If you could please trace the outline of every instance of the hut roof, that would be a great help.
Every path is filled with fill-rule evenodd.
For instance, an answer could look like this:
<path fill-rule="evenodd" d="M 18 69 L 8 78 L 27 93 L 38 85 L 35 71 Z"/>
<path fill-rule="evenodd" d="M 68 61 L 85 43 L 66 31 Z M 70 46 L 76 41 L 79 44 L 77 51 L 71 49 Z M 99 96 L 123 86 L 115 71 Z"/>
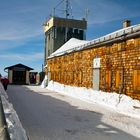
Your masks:
<path fill-rule="evenodd" d="M 11 70 L 12 69 L 16 67 L 17 68 L 24 68 L 28 70 L 33 70 L 33 68 L 31 68 L 25 65 L 19 63 L 19 64 L 14 65 L 7 67 L 6 66 L 4 70 L 9 69 Z"/>

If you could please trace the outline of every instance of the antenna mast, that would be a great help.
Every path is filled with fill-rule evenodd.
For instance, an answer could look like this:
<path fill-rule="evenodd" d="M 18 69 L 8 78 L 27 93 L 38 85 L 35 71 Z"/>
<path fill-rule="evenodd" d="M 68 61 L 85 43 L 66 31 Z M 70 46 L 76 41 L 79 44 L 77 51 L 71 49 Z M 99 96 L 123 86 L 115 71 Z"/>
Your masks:
<path fill-rule="evenodd" d="M 88 20 L 89 12 L 90 12 L 89 9 L 86 9 L 85 12 L 85 16 L 86 22 Z"/>
<path fill-rule="evenodd" d="M 58 7 L 63 3 L 65 4 L 65 8 L 62 10 L 60 11 L 63 11 L 66 19 L 68 19 L 69 16 L 73 14 L 71 14 L 72 12 L 73 11 L 69 11 L 73 9 L 70 7 L 70 0 L 61 0 L 53 9 L 53 16 L 55 17 L 56 12 L 57 8 Z M 67 40 L 67 34 L 68 30 L 67 23 L 66 21 L 65 25 L 66 23 L 65 27 L 66 25 L 65 34 L 65 43 Z M 64 3 L 64 2 L 65 2 L 66 3 Z M 70 12 L 71 12 L 71 13 L 70 13 Z"/>
<path fill-rule="evenodd" d="M 61 11 L 64 11 L 65 18 L 67 19 L 70 15 L 70 9 L 71 9 L 70 5 L 70 1 L 68 0 L 61 0 L 53 9 L 53 16 L 55 16 L 56 12 L 57 9 L 55 9 L 61 5 L 61 4 L 65 2 L 65 8 Z"/>
<path fill-rule="evenodd" d="M 65 0 L 66 2 L 65 17 L 66 17 L 66 20 L 70 14 L 69 13 L 70 8 L 70 4 L 69 0 Z"/>

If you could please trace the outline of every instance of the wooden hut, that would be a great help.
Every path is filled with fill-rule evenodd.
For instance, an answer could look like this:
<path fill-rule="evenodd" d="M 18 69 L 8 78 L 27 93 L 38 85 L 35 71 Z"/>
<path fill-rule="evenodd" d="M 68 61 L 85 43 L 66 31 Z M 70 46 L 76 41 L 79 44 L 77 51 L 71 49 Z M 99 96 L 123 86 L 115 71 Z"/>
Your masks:
<path fill-rule="evenodd" d="M 13 65 L 5 68 L 4 70 L 8 70 L 8 77 L 10 84 L 29 84 L 29 71 L 34 69 L 32 68 L 31 68 L 22 64 L 15 64 L 17 65 Z"/>

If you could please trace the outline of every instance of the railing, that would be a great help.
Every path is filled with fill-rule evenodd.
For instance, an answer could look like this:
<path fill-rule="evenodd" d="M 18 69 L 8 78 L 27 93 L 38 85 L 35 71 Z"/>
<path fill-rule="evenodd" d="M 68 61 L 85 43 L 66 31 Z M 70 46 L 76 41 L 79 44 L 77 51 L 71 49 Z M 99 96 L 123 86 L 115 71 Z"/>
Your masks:
<path fill-rule="evenodd" d="M 26 132 L 22 126 L 22 125 L 15 110 L 14 111 L 13 105 L 9 102 L 7 93 L 5 91 L 0 81 L 0 140 L 29 140 L 28 136 L 27 136 Z"/>
<path fill-rule="evenodd" d="M 10 137 L 8 132 L 7 125 L 5 117 L 2 103 L 1 96 L 0 97 L 0 140 L 10 140 Z"/>

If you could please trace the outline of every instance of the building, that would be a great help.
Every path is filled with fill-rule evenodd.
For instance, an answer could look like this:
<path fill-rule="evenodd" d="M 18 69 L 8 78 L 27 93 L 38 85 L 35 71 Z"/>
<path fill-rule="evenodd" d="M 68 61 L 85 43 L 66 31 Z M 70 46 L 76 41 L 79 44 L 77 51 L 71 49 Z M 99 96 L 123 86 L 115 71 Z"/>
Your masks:
<path fill-rule="evenodd" d="M 37 77 L 38 72 L 29 72 L 29 78 L 30 84 L 36 84 L 38 80 Z"/>
<path fill-rule="evenodd" d="M 17 65 L 13 65 L 5 68 L 4 70 L 8 70 L 8 77 L 10 84 L 29 84 L 30 83 L 29 76 L 29 71 L 32 70 L 33 70 L 33 69 L 29 67 L 22 64 L 15 64 Z"/>
<path fill-rule="evenodd" d="M 48 71 L 49 79 L 63 84 L 68 85 L 82 87 L 92 88 L 95 90 L 100 90 L 108 92 L 116 92 L 120 94 L 125 94 L 130 96 L 133 98 L 140 99 L 140 24 L 127 27 L 130 23 L 127 21 L 124 22 L 124 28 L 102 37 L 86 42 L 77 43 L 71 42 L 74 40 L 70 40 L 65 44 L 58 50 L 48 57 Z M 66 45 L 69 44 L 69 47 Z"/>
<path fill-rule="evenodd" d="M 46 65 L 46 61 L 48 57 L 49 56 L 71 38 L 73 37 L 75 38 L 82 39 L 80 40 L 86 39 L 85 31 L 87 27 L 87 21 L 86 23 L 85 19 L 81 20 L 70 19 L 57 17 L 51 17 L 51 19 L 47 21 L 44 25 L 45 39 L 45 60 L 44 64 Z"/>

